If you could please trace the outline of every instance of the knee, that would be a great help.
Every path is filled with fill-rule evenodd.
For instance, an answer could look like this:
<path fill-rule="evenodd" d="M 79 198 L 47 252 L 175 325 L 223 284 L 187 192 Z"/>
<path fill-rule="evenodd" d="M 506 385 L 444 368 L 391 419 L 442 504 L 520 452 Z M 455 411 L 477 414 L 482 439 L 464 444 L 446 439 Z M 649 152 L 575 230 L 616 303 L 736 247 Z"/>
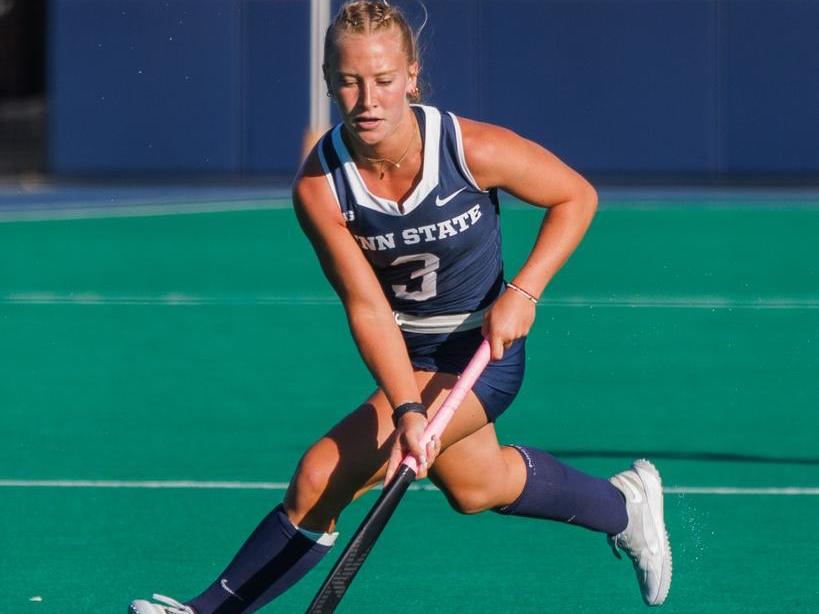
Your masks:
<path fill-rule="evenodd" d="M 451 507 L 457 512 L 461 514 L 468 515 L 477 514 L 494 508 L 495 504 L 494 499 L 486 491 L 479 489 L 456 489 L 454 490 L 445 491 L 446 496 Z"/>
<path fill-rule="evenodd" d="M 335 465 L 317 446 L 313 446 L 301 459 L 288 488 L 288 495 L 287 499 L 293 512 L 305 512 L 314 507 L 328 489 Z"/>

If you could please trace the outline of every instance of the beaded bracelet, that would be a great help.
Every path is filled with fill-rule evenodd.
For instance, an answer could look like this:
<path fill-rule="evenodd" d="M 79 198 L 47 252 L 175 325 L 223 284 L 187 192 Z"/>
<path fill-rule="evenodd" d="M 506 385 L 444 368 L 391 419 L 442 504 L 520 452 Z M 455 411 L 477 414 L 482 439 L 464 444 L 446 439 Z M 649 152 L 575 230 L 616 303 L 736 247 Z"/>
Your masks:
<path fill-rule="evenodd" d="M 521 294 L 530 301 L 535 304 L 538 304 L 538 299 L 534 296 L 525 290 L 521 288 L 510 282 L 506 282 L 506 286 L 516 291 Z"/>
<path fill-rule="evenodd" d="M 399 421 L 402 416 L 408 413 L 417 413 L 421 414 L 427 419 L 427 409 L 422 403 L 416 402 L 407 402 L 398 406 L 393 410 L 392 417 L 394 425 L 397 427 Z"/>

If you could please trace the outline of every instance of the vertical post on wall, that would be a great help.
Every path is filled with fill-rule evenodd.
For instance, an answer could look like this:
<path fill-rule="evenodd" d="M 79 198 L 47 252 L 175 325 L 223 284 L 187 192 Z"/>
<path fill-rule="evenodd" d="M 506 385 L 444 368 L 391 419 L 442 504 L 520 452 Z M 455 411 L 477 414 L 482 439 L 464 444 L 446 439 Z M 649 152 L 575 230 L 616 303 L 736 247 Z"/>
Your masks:
<path fill-rule="evenodd" d="M 327 96 L 322 70 L 323 56 L 323 40 L 330 21 L 331 0 L 310 0 L 310 114 L 309 125 L 305 132 L 303 143 L 303 158 L 307 155 L 318 140 L 329 127 L 330 123 L 330 100 Z"/>

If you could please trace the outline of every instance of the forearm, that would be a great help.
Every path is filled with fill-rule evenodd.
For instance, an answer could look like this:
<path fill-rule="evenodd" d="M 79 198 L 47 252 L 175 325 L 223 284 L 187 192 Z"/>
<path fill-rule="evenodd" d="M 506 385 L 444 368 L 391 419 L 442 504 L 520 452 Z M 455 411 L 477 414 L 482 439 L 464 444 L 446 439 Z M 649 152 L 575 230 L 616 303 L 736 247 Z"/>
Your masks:
<path fill-rule="evenodd" d="M 511 281 L 516 285 L 535 296 L 539 297 L 552 278 L 563 265 L 579 244 L 586 232 L 596 211 L 597 199 L 594 189 L 590 187 L 571 200 L 552 206 L 549 210 L 540 229 L 534 246 L 526 262 Z"/>
<path fill-rule="evenodd" d="M 379 386 L 384 392 L 393 408 L 410 401 L 420 401 L 420 396 L 407 350 L 403 337 L 396 324 L 391 310 L 378 306 L 349 305 L 347 313 L 350 329 L 363 360 Z"/>

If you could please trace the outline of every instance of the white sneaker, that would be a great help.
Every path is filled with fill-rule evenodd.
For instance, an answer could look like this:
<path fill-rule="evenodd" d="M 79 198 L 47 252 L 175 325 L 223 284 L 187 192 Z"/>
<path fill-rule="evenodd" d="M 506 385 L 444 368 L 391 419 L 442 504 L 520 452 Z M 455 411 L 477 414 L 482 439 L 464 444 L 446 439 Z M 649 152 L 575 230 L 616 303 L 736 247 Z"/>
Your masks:
<path fill-rule="evenodd" d="M 153 599 L 162 604 L 153 603 L 143 600 L 136 600 L 131 603 L 129 607 L 128 614 L 197 614 L 193 609 L 169 597 L 158 594 L 154 594 Z"/>
<path fill-rule="evenodd" d="M 670 545 L 664 521 L 662 484 L 659 473 L 652 463 L 641 458 L 633 463 L 632 468 L 610 478 L 610 482 L 625 495 L 628 520 L 628 524 L 625 530 L 619 534 L 608 538 L 614 554 L 619 558 L 618 547 L 631 558 L 635 569 L 642 596 L 647 605 L 661 605 L 665 600 L 670 589 L 672 573 L 672 559 Z"/>

